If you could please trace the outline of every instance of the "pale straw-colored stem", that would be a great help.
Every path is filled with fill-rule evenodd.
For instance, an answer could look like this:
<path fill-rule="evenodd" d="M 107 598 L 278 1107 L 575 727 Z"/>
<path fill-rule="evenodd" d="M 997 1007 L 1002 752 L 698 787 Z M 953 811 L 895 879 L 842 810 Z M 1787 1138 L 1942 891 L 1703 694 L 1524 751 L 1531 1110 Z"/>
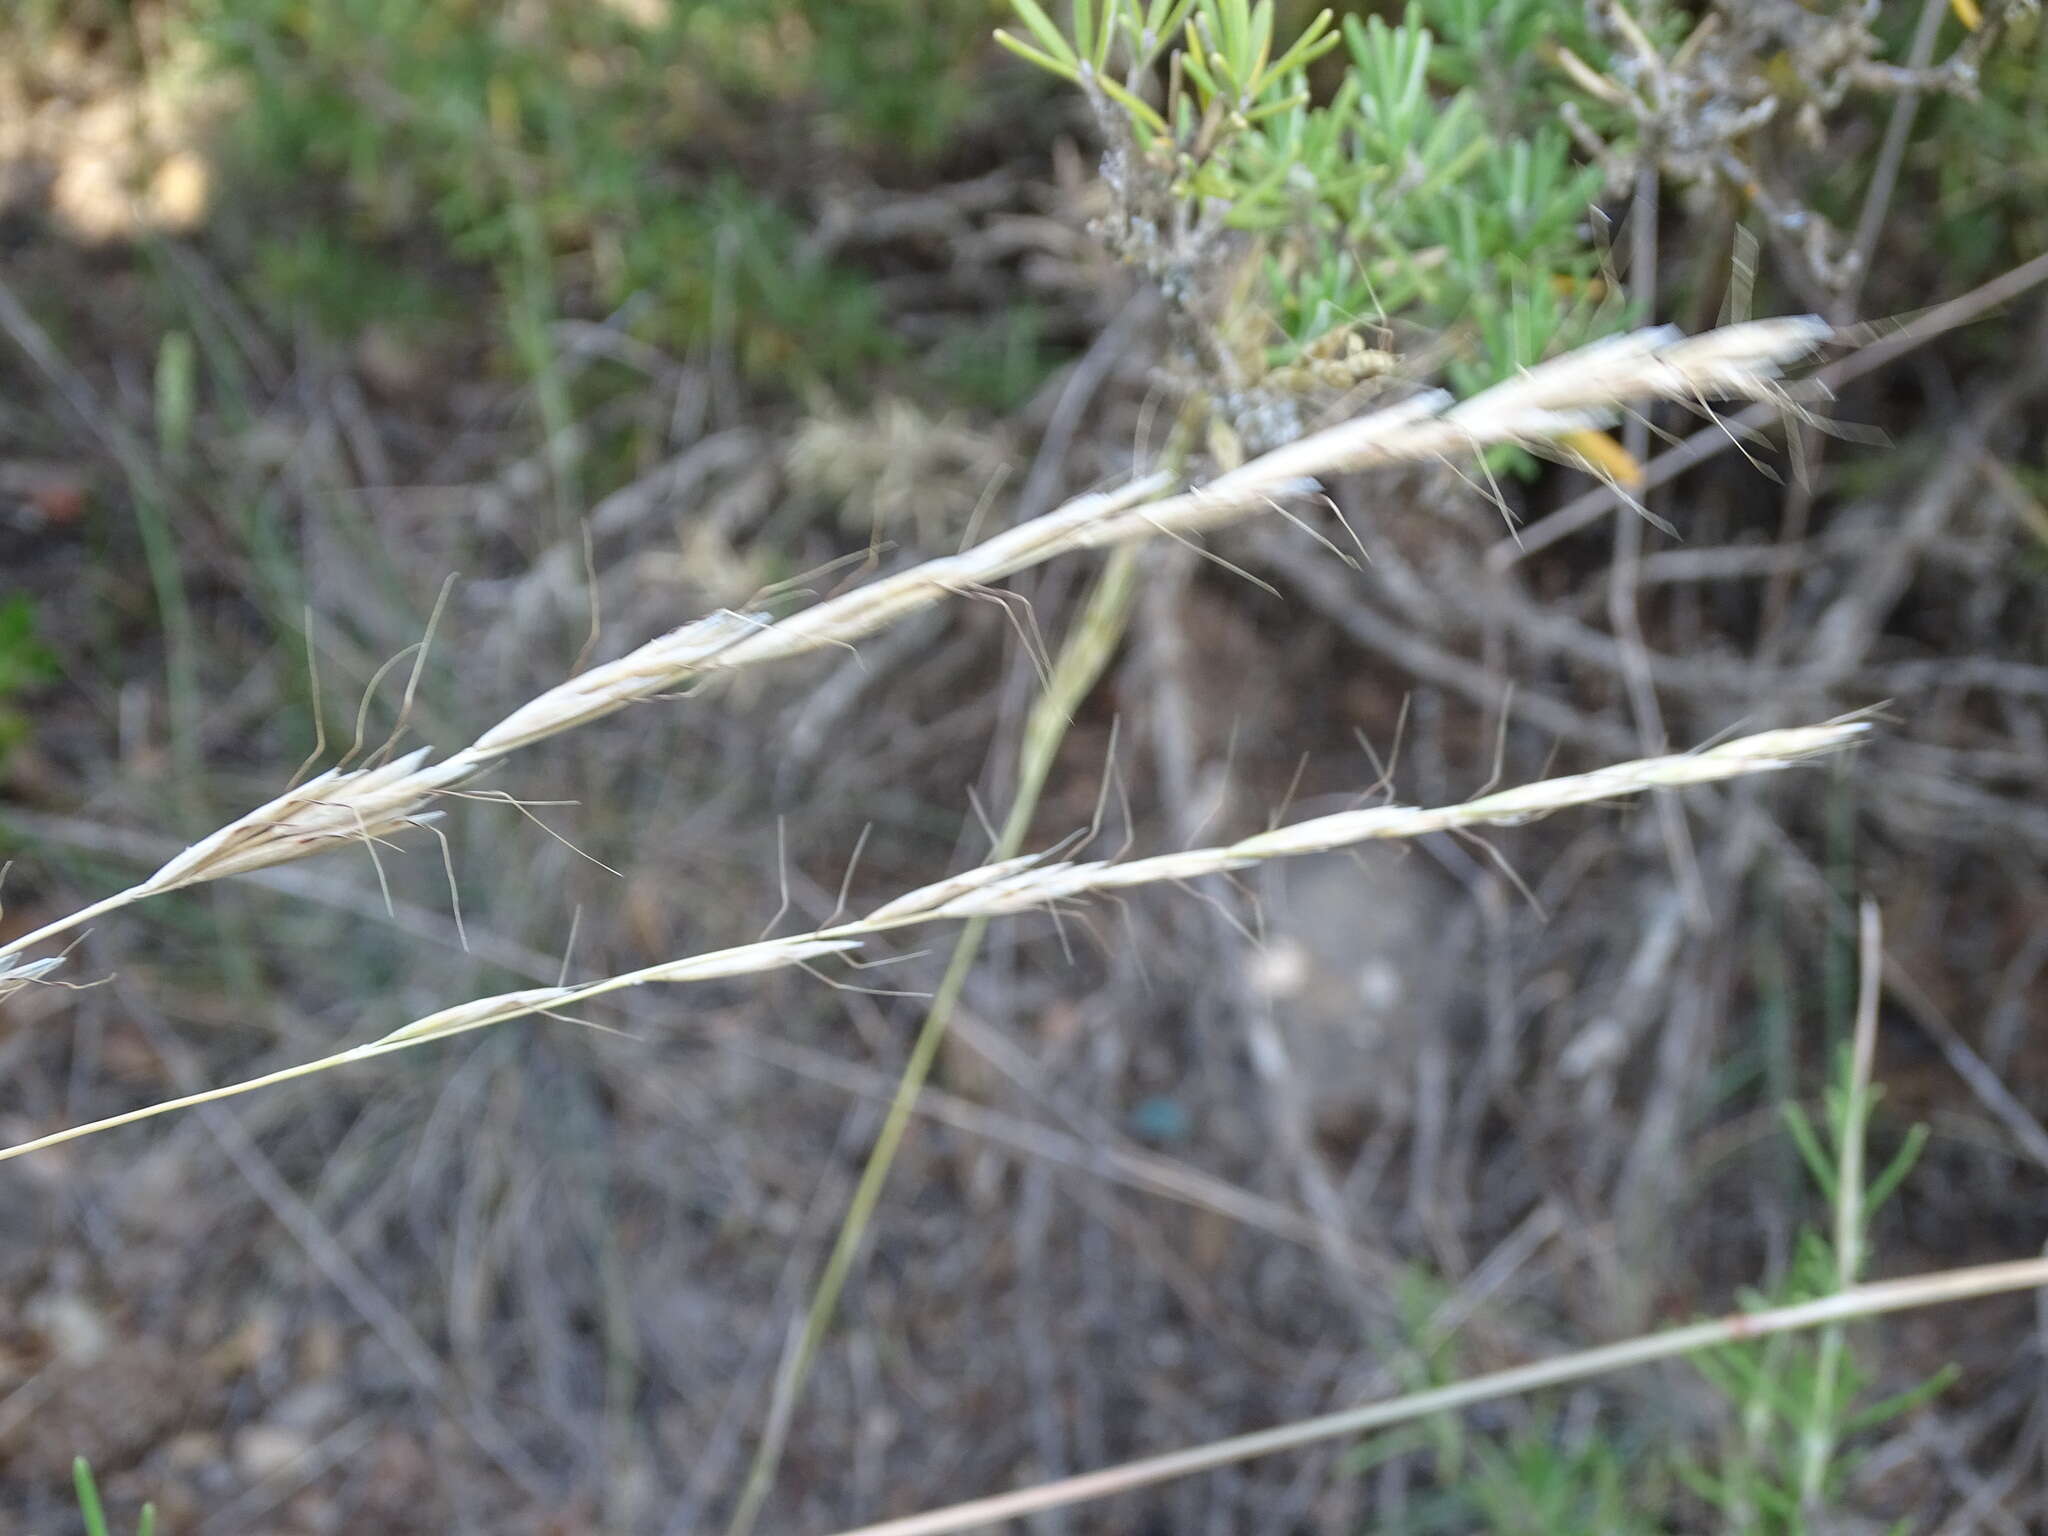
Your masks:
<path fill-rule="evenodd" d="M 8 958 L 33 945 L 75 930 L 96 918 L 126 906 L 151 893 L 138 885 L 114 894 L 64 916 L 7 945 L 0 949 L 0 998 L 14 988 L 6 984 L 12 979 L 17 986 L 28 968 L 24 965 L 10 965 Z M 58 957 L 52 957 L 49 961 L 37 963 L 53 968 Z"/>
<path fill-rule="evenodd" d="M 1162 534 L 1183 537 L 1264 512 L 1319 489 L 1316 478 L 1395 462 L 1457 458 L 1504 442 L 1532 445 L 1605 423 L 1630 401 L 1776 397 L 1781 368 L 1807 357 L 1830 332 L 1811 316 L 1733 324 L 1689 339 L 1666 326 L 1613 337 L 1537 366 L 1460 404 L 1436 390 L 1285 445 L 1199 488 L 1169 495 L 1170 478 L 1157 473 L 1110 492 L 1084 496 L 961 552 L 885 577 L 778 620 L 721 611 L 680 627 L 539 695 L 439 765 L 417 751 L 378 768 L 331 771 L 276 798 L 189 848 L 147 880 L 91 907 L 0 946 L 0 959 L 25 950 L 100 913 L 182 887 L 293 860 L 351 840 L 373 844 L 427 820 L 432 799 L 483 772 L 516 750 L 712 675 L 854 642 L 959 594 L 971 592 L 1064 553 L 1128 543 Z"/>
<path fill-rule="evenodd" d="M 1392 805 L 1334 813 L 1252 836 L 1236 843 L 1122 862 L 1049 861 L 1043 854 L 1011 858 L 943 879 L 887 902 L 862 918 L 814 931 L 668 961 L 580 985 L 532 988 L 464 1002 L 413 1021 L 372 1042 L 301 1065 L 62 1130 L 0 1150 L 0 1161 L 177 1110 L 532 1014 L 554 1014 L 607 994 L 654 983 L 685 983 L 782 969 L 859 947 L 864 937 L 917 924 L 1011 914 L 1096 893 L 1235 871 L 1261 862 L 1333 850 L 1375 840 L 1411 838 L 1439 831 L 1488 825 L 1516 826 L 1564 808 L 1782 769 L 1847 746 L 1869 728 L 1860 721 L 1764 732 L 1695 753 L 1655 757 L 1513 788 L 1453 806 L 1420 808 Z"/>
<path fill-rule="evenodd" d="M 62 955 L 31 961 L 0 959 L 0 1001 L 9 995 L 45 978 L 62 964 Z"/>
<path fill-rule="evenodd" d="M 1715 1347 L 1940 1304 L 2048 1286 L 2048 1259 L 2037 1258 L 1952 1270 L 1859 1286 L 1809 1302 L 1721 1318 L 1659 1332 L 1549 1360 L 1469 1378 L 1452 1384 L 943 1509 L 844 1531 L 840 1536 L 945 1536 L 1133 1490 L 1271 1455 L 1512 1396 L 1581 1381 Z"/>

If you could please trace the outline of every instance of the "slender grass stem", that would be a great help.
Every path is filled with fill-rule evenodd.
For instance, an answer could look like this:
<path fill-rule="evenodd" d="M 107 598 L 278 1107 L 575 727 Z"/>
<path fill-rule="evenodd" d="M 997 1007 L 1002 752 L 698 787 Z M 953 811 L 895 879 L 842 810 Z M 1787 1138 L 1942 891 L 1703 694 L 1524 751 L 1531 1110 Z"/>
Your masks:
<path fill-rule="evenodd" d="M 989 919 L 975 916 L 963 927 L 907 1062 L 818 1285 L 776 1395 L 776 1406 L 728 1528 L 729 1536 L 747 1536 L 772 1488 L 790 1417 L 831 1322 L 905 1134 L 980 949 Z M 1127 545 L 1108 559 L 1027 723 L 1016 792 L 990 861 L 998 863 L 1015 858 L 1028 836 L 1047 778 L 1075 711 L 1097 683 L 1125 632 L 1135 586 L 1137 553 Z"/>
<path fill-rule="evenodd" d="M 1529 1392 L 1586 1380 L 1720 1346 L 1946 1303 L 2048 1286 L 2048 1259 L 2031 1259 L 1938 1272 L 1860 1286 L 1816 1300 L 1758 1312 L 1734 1314 L 1457 1382 L 1448 1385 L 1000 1495 L 842 1532 L 840 1536 L 942 1536 L 1124 1493 L 1158 1483 Z"/>

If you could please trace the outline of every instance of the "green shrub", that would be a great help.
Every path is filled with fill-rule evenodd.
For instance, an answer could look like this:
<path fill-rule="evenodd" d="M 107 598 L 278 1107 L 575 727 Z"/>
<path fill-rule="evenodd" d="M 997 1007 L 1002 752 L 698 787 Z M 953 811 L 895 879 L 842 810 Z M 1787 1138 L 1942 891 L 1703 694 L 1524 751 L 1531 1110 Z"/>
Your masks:
<path fill-rule="evenodd" d="M 1931 181 L 1934 192 L 1929 219 L 1933 258 L 1944 273 L 1944 283 L 1960 289 L 2048 248 L 2048 28 L 2038 13 L 2015 21 L 2006 43 L 1987 57 L 1976 99 L 1943 99 L 1913 154 L 1916 169 Z"/>
<path fill-rule="evenodd" d="M 1874 145 L 1892 99 L 1916 90 L 1940 108 L 1919 157 L 1945 186 L 1937 245 L 1962 257 L 1954 286 L 2040 247 L 2012 237 L 2038 226 L 2040 166 L 2048 155 L 2048 75 L 2036 21 L 2011 4 L 1985 8 L 1976 31 L 1951 20 L 1927 70 L 1902 68 L 1916 6 L 1586 4 L 1576 0 L 1412 0 L 1399 20 L 1318 13 L 1290 40 L 1278 30 L 1274 0 L 1076 0 L 1063 27 L 1038 0 L 1012 0 L 1020 27 L 999 37 L 1010 50 L 1079 88 L 1096 110 L 1115 207 L 1101 229 L 1114 250 L 1152 275 L 1180 315 L 1184 373 L 1249 451 L 1287 440 L 1307 421 L 1298 397 L 1349 391 L 1386 372 L 1442 377 L 1462 393 L 1641 319 L 1646 292 L 1623 292 L 1608 256 L 1611 228 L 1642 171 L 1668 193 L 1693 194 L 1704 254 L 1663 279 L 1657 307 L 1677 313 L 1688 285 L 1720 285 L 1733 223 L 1750 224 L 1782 259 L 1793 304 L 1821 307 L 1858 291 L 1866 255 L 1846 236 L 1879 172 L 1873 148 L 1845 162 L 1842 145 Z M 1583 442 L 1586 458 L 1626 471 L 1626 460 Z"/>
<path fill-rule="evenodd" d="M 30 734 L 29 719 L 12 702 L 16 697 L 57 676 L 55 655 L 38 639 L 36 607 L 32 599 L 24 593 L 0 599 L 0 761 Z"/>
<path fill-rule="evenodd" d="M 490 272 L 512 306 L 607 311 L 636 297 L 636 330 L 665 346 L 726 345 L 748 375 L 783 383 L 848 382 L 899 354 L 866 276 L 816 254 L 790 209 L 802 196 L 803 156 L 764 157 L 761 134 L 739 125 L 781 120 L 798 147 L 815 131 L 859 149 L 923 156 L 939 148 L 972 110 L 987 7 L 931 0 L 792 0 L 772 5 L 706 0 L 654 9 L 643 24 L 624 6 L 553 4 L 501 12 L 463 0 L 204 0 L 194 14 L 215 65 L 241 82 L 249 100 L 233 124 L 243 165 L 274 192 L 257 260 L 274 287 L 338 333 L 420 311 L 423 279 L 391 283 L 392 252 L 423 228 L 441 240 L 444 298 L 470 285 L 447 259 Z M 398 264 L 431 275 L 434 261 Z"/>
<path fill-rule="evenodd" d="M 1124 255 L 1150 271 L 1206 332 L 1197 343 L 1227 394 L 1348 388 L 1393 363 L 1385 344 L 1365 346 L 1365 333 L 1422 338 L 1445 349 L 1443 373 L 1467 391 L 1615 328 L 1628 318 L 1601 277 L 1602 249 L 1587 218 L 1606 173 L 1579 162 L 1562 125 L 1483 104 L 1497 69 L 1526 86 L 1534 50 L 1561 32 L 1599 57 L 1573 6 L 1546 0 L 1486 6 L 1455 0 L 1410 7 L 1399 23 L 1319 13 L 1291 43 L 1276 40 L 1273 0 L 1120 0 L 1075 6 L 1073 28 L 1061 30 L 1034 0 L 1014 0 L 1025 35 L 998 34 L 1009 48 L 1087 91 L 1111 140 L 1110 180 L 1122 203 L 1105 230 Z M 1343 68 L 1326 93 L 1311 87 L 1310 66 L 1341 47 Z M 1285 433 L 1278 425 L 1249 433 L 1260 441 Z"/>

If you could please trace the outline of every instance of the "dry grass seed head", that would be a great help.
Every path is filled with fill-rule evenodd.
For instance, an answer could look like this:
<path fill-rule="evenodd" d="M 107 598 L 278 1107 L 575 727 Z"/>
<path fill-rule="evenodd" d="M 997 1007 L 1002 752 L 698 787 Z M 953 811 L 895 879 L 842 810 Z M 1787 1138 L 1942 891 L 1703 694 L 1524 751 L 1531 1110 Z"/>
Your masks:
<path fill-rule="evenodd" d="M 365 1045 L 237 1083 L 149 1106 L 0 1149 L 0 1161 L 202 1102 L 212 1101 L 536 1013 L 554 1014 L 585 1000 L 652 983 L 687 983 L 784 969 L 860 948 L 860 936 L 917 923 L 1013 913 L 1117 889 L 1229 873 L 1264 860 L 1330 851 L 1370 839 L 1406 837 L 1479 825 L 1514 825 L 1560 809 L 1595 801 L 1780 769 L 1850 745 L 1869 727 L 1855 720 L 1763 733 L 1696 753 L 1620 763 L 1591 773 L 1535 783 L 1458 805 L 1425 809 L 1393 806 L 1342 812 L 1260 834 L 1231 845 L 1191 850 L 1118 864 L 1103 861 L 1043 863 L 1043 855 L 1005 860 L 922 888 L 850 924 L 669 961 L 574 987 L 532 988 L 459 1003 L 409 1023 Z M 19 966 L 0 979 L 22 975 Z"/>
<path fill-rule="evenodd" d="M 361 769 L 339 767 L 284 793 L 191 846 L 142 883 L 0 948 L 3 957 L 118 906 L 168 891 L 305 857 L 342 841 L 361 840 L 369 850 L 430 818 L 426 804 L 514 751 L 676 689 L 707 673 L 772 661 L 863 638 L 911 614 L 1071 550 L 1125 544 L 1162 534 L 1177 538 L 1271 509 L 1285 499 L 1319 492 L 1318 477 L 1394 460 L 1447 459 L 1490 444 L 1547 439 L 1603 421 L 1632 398 L 1770 395 L 1782 366 L 1807 355 L 1830 333 L 1817 319 L 1793 318 L 1735 324 L 1691 339 L 1659 327 L 1613 338 L 1545 363 L 1458 406 L 1442 393 L 1428 393 L 1279 448 L 1193 491 L 1168 497 L 1169 476 L 1154 473 L 1113 491 L 1086 495 L 971 548 L 849 590 L 778 622 L 725 610 L 681 627 L 532 699 L 444 763 L 429 766 L 423 751 Z M 410 711 L 420 670 L 416 661 L 400 720 Z"/>

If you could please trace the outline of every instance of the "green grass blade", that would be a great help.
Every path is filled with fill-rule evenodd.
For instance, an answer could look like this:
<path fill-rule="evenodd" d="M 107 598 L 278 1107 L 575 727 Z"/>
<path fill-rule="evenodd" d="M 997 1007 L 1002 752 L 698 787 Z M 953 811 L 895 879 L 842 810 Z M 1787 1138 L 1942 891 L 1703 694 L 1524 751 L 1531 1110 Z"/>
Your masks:
<path fill-rule="evenodd" d="M 108 1536 L 108 1529 L 103 1508 L 90 1466 L 83 1456 L 75 1456 L 72 1464 L 73 1482 L 87 1536 Z"/>
<path fill-rule="evenodd" d="M 1018 17 L 1031 31 L 1048 54 L 1063 61 L 1070 70 L 1076 69 L 1080 61 L 1078 56 L 1065 36 L 1034 0 L 1011 0 L 1012 6 Z"/>
<path fill-rule="evenodd" d="M 1009 51 L 1035 65 L 1076 84 L 1080 82 L 1080 75 L 1075 68 L 1065 64 L 1028 44 L 1004 30 L 998 28 L 993 35 L 996 42 Z"/>

